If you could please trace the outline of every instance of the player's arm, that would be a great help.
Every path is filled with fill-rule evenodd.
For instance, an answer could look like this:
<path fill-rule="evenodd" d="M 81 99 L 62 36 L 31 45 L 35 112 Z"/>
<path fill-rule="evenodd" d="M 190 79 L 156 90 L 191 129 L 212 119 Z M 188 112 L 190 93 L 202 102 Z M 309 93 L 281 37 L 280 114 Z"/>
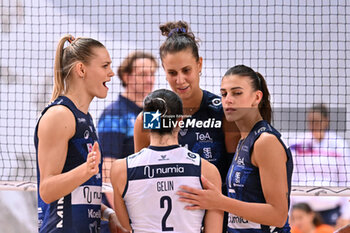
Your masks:
<path fill-rule="evenodd" d="M 262 188 L 266 202 L 267 203 L 261 206 L 259 204 L 255 215 L 251 215 L 252 221 L 261 223 L 267 225 L 280 227 L 284 226 L 288 216 L 288 195 L 287 170 L 286 168 L 287 156 L 284 148 L 276 136 L 268 133 L 263 133 L 256 142 L 254 148 L 252 155 L 252 163 L 259 168 Z"/>
<path fill-rule="evenodd" d="M 88 154 L 87 161 L 79 166 L 67 172 L 62 173 L 63 167 L 65 163 L 68 149 L 68 141 L 74 136 L 76 125 L 73 113 L 67 108 L 63 106 L 53 106 L 44 114 L 39 123 L 38 128 L 38 136 L 39 140 L 38 149 L 38 161 L 40 173 L 40 182 L 39 193 L 44 202 L 49 203 L 69 194 L 76 188 L 94 175 L 98 173 L 99 169 L 98 166 L 100 159 L 100 153 L 97 142 L 93 145 L 93 151 Z"/>
<path fill-rule="evenodd" d="M 103 160 L 103 169 L 102 167 L 103 173 L 103 182 L 110 183 L 111 183 L 110 176 L 110 171 L 112 164 L 116 159 L 109 157 L 104 157 Z M 114 209 L 114 203 L 113 192 L 105 192 L 106 199 L 107 199 L 110 206 L 110 207 Z"/>
<path fill-rule="evenodd" d="M 107 216 L 105 217 L 109 223 L 109 229 L 111 233 L 131 233 L 131 231 L 126 230 L 121 224 L 115 212 L 111 212 L 109 215 L 108 220 L 107 218 Z M 104 212 L 109 210 L 109 209 L 106 205 L 102 204 L 101 205 L 101 215 L 104 216 L 106 215 Z"/>
<path fill-rule="evenodd" d="M 238 128 L 234 122 L 228 122 L 224 116 L 223 121 L 223 128 L 225 137 L 225 141 L 226 151 L 229 153 L 234 153 L 235 151 L 241 136 Z"/>
<path fill-rule="evenodd" d="M 147 130 L 143 129 L 143 112 L 141 112 L 137 117 L 135 122 L 134 131 L 134 152 L 136 153 L 140 151 L 142 149 L 149 146 L 150 144 L 150 139 L 149 130 Z"/>
<path fill-rule="evenodd" d="M 127 211 L 125 203 L 122 197 L 126 184 L 127 180 L 127 168 L 126 159 L 119 159 L 121 160 L 117 160 L 112 164 L 111 171 L 111 182 L 113 187 L 114 203 L 115 210 L 118 218 L 121 224 L 126 230 L 130 231 L 131 229 L 128 212 Z"/>
<path fill-rule="evenodd" d="M 250 203 L 241 201 L 227 197 L 219 193 L 217 189 L 211 182 L 202 177 L 202 183 L 206 190 L 200 190 L 185 186 L 181 188 L 188 192 L 177 192 L 181 196 L 180 200 L 192 204 L 185 207 L 190 210 L 203 209 L 218 209 L 232 213 L 245 219 L 251 221 L 265 225 L 283 227 L 286 221 L 288 214 L 288 191 L 286 167 L 287 156 L 282 145 L 274 135 L 263 133 L 256 142 L 254 148 L 252 155 L 252 160 L 253 164 L 259 167 L 260 174 L 263 193 L 267 203 Z"/>
<path fill-rule="evenodd" d="M 262 188 L 266 203 L 249 203 L 223 197 L 219 203 L 219 208 L 253 222 L 271 226 L 283 227 L 287 219 L 288 213 L 288 196 L 287 173 L 286 164 L 287 156 L 283 146 L 279 141 L 276 136 L 266 133 L 262 133 L 255 143 L 251 158 L 253 164 L 259 168 L 261 182 Z"/>
<path fill-rule="evenodd" d="M 224 212 L 220 210 L 216 209 L 212 209 L 206 211 L 204 222 L 204 232 L 207 233 L 216 233 L 214 232 L 220 233 L 222 232 L 223 222 L 223 216 Z M 204 159 L 201 159 L 202 165 L 201 169 L 202 173 L 202 174 L 206 179 L 212 183 L 219 193 L 221 193 L 221 179 L 220 174 L 216 167 L 212 164 Z"/>

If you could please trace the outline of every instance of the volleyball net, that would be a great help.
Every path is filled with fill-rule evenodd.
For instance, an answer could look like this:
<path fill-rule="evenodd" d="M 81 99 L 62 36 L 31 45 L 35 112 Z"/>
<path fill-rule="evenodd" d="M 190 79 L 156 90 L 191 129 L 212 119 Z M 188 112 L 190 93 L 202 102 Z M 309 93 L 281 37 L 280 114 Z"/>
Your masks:
<path fill-rule="evenodd" d="M 219 94 L 221 78 L 227 69 L 238 64 L 244 64 L 260 72 L 266 79 L 270 91 L 273 110 L 273 126 L 284 134 L 284 139 L 291 147 L 294 155 L 295 171 L 293 178 L 293 191 L 298 195 L 348 195 L 350 184 L 350 138 L 348 118 L 350 102 L 349 98 L 350 88 L 348 76 L 350 72 L 350 16 L 350 4 L 346 1 L 254 1 L 208 1 L 204 0 L 190 1 L 137 0 L 130 2 L 112 0 L 92 1 L 49 1 L 0 0 L 0 43 L 1 47 L 0 70 L 0 186 L 5 189 L 19 189 L 30 190 L 35 189 L 36 175 L 36 162 L 33 138 L 35 126 L 40 113 L 49 101 L 53 84 L 53 70 L 55 49 L 59 38 L 65 34 L 95 38 L 105 44 L 113 61 L 112 66 L 115 73 L 122 60 L 133 50 L 142 50 L 150 52 L 159 59 L 159 47 L 164 40 L 159 31 L 159 25 L 169 21 L 183 20 L 189 23 L 194 34 L 201 40 L 199 52 L 204 61 L 200 85 L 203 89 Z M 321 145 L 310 139 L 308 111 L 316 103 L 323 103 L 329 109 L 329 120 L 328 141 Z M 115 76 L 109 86 L 109 93 L 106 99 L 93 101 L 89 110 L 96 124 L 104 108 L 117 98 L 123 89 L 119 79 Z M 155 88 L 169 88 L 161 65 L 156 74 Z"/>

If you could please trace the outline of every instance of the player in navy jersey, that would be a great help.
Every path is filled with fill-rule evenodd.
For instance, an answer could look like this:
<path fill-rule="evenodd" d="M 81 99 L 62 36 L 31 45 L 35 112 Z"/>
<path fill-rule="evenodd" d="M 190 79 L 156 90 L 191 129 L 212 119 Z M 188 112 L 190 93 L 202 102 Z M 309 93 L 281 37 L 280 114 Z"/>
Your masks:
<path fill-rule="evenodd" d="M 110 182 L 110 168 L 113 161 L 117 159 L 124 158 L 129 155 L 134 153 L 134 147 L 133 138 L 135 121 L 137 116 L 142 110 L 143 99 L 153 90 L 155 79 L 155 73 L 158 67 L 158 63 L 154 56 L 150 53 L 142 51 L 134 51 L 125 58 L 118 69 L 118 76 L 125 90 L 118 97 L 118 99 L 108 106 L 103 112 L 99 120 L 97 128 L 103 154 L 103 182 Z M 109 207 L 113 207 L 113 193 L 104 193 L 102 202 Z M 104 220 L 101 224 L 101 233 L 105 233 L 109 232 L 108 225 Z"/>
<path fill-rule="evenodd" d="M 188 127 L 183 127 L 179 133 L 179 143 L 214 164 L 218 169 L 222 178 L 223 188 L 223 192 L 226 193 L 225 178 L 240 136 L 234 122 L 228 123 L 225 119 L 220 99 L 217 95 L 201 89 L 199 85 L 202 68 L 203 58 L 199 56 L 198 41 L 186 22 L 182 21 L 177 22 L 169 22 L 160 26 L 161 34 L 167 38 L 160 48 L 160 57 L 162 62 L 162 66 L 166 74 L 166 78 L 172 90 L 179 95 L 183 103 L 185 120 L 190 122 L 208 120 L 209 127 L 199 127 L 195 124 L 189 124 Z M 134 132 L 135 152 L 147 147 L 150 143 L 149 132 L 143 128 L 142 124 L 143 120 L 141 113 L 136 120 Z M 219 128 L 216 124 L 218 121 L 221 123 Z M 224 228 L 222 232 L 227 232 Z"/>
<path fill-rule="evenodd" d="M 204 211 L 200 210 L 192 212 L 184 209 L 186 204 L 179 202 L 176 192 L 180 186 L 185 184 L 201 188 L 201 174 L 210 180 L 217 189 L 221 189 L 221 180 L 220 175 L 216 167 L 198 155 L 179 145 L 178 140 L 179 125 L 182 118 L 183 111 L 181 99 L 173 91 L 162 89 L 150 93 L 144 100 L 144 113 L 154 113 L 153 118 L 157 113 L 161 124 L 159 129 L 151 129 L 150 136 L 150 146 L 124 159 L 115 161 L 111 170 L 111 179 L 114 191 L 114 202 L 118 217 L 125 228 L 136 233 L 155 233 L 160 232 L 197 233 L 201 232 L 202 224 L 204 219 L 204 232 L 217 233 L 222 232 L 223 211 L 215 210 Z"/>
<path fill-rule="evenodd" d="M 185 120 L 192 122 L 199 120 L 208 120 L 208 127 L 199 127 L 195 124 L 189 124 L 189 127 L 182 128 L 179 133 L 179 144 L 200 155 L 206 159 L 218 167 L 222 178 L 226 177 L 227 171 L 232 159 L 232 154 L 234 151 L 239 138 L 234 123 L 229 123 L 225 121 L 222 107 L 220 97 L 207 91 L 201 89 L 199 84 L 202 67 L 203 58 L 199 56 L 198 47 L 198 41 L 190 30 L 189 25 L 182 20 L 177 22 L 169 22 L 160 26 L 161 33 L 167 38 L 160 48 L 160 57 L 162 61 L 162 65 L 166 74 L 166 78 L 172 90 L 179 95 L 183 103 Z M 143 129 L 143 122 L 141 113 L 136 120 L 134 137 L 135 145 L 135 152 L 150 145 L 149 132 Z"/>
<path fill-rule="evenodd" d="M 75 38 L 67 34 L 60 39 L 56 52 L 54 73 L 55 77 L 52 101 L 44 110 L 37 124 L 34 139 L 37 157 L 38 203 L 39 232 L 95 233 L 99 232 L 101 216 L 109 218 L 111 229 L 115 232 L 123 232 L 114 212 L 101 204 L 101 196 L 102 182 L 99 146 L 95 128 L 88 110 L 90 103 L 94 97 L 105 98 L 108 90 L 106 85 L 114 74 L 110 67 L 111 61 L 108 51 L 100 42 L 90 38 Z M 68 40 L 68 47 L 63 47 Z"/>
<path fill-rule="evenodd" d="M 191 210 L 206 209 L 219 209 L 229 212 L 228 225 L 228 232 L 290 232 L 288 220 L 288 213 L 290 197 L 291 179 L 293 167 L 292 157 L 289 148 L 283 143 L 280 133 L 270 125 L 271 117 L 271 110 L 267 85 L 262 75 L 248 67 L 240 64 L 228 70 L 222 80 L 221 85 L 222 102 L 227 120 L 235 122 L 242 135 L 227 176 L 228 197 L 221 194 L 206 178 L 201 179 L 206 190 L 195 189 L 187 186 L 181 188 L 188 192 L 179 191 L 180 200 L 192 204 L 186 208 Z"/>

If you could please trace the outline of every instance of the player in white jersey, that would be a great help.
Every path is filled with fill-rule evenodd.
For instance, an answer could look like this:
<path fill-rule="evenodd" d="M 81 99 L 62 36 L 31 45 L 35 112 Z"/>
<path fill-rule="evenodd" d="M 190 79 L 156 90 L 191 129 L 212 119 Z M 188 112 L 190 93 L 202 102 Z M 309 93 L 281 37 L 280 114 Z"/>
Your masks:
<path fill-rule="evenodd" d="M 196 154 L 183 147 L 179 147 L 178 138 L 179 124 L 183 112 L 181 99 L 172 91 L 162 89 L 153 92 L 146 97 L 144 103 L 144 112 L 152 114 L 151 122 L 160 124 L 154 126 L 159 129 L 151 129 L 150 137 L 151 141 L 150 146 L 126 158 L 113 163 L 111 171 L 111 180 L 114 191 L 114 202 L 118 218 L 126 229 L 135 232 L 168 232 L 200 233 L 204 219 L 204 232 L 222 232 L 223 212 L 218 210 L 199 211 L 189 211 L 185 209 L 185 204 L 180 202 L 176 194 L 181 185 L 190 185 L 201 189 L 201 175 L 212 181 L 218 189 L 222 186 L 220 175 L 216 167 Z"/>

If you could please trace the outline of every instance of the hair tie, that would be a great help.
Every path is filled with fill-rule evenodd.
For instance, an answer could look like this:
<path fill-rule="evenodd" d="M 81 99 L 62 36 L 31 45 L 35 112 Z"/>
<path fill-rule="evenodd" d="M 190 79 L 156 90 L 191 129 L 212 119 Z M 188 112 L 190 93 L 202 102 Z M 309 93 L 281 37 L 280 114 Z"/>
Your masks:
<path fill-rule="evenodd" d="M 171 29 L 168 35 L 168 37 L 172 36 L 174 32 L 178 32 L 177 33 L 179 32 L 186 33 L 186 29 L 182 27 L 181 28 L 175 27 L 177 28 L 173 28 L 172 31 Z"/>
<path fill-rule="evenodd" d="M 75 39 L 75 37 L 71 36 L 68 38 L 68 41 L 71 45 Z"/>
<path fill-rule="evenodd" d="M 161 115 L 164 116 L 167 112 L 167 104 L 165 100 L 159 97 L 154 98 L 158 100 L 159 100 L 163 102 L 164 102 L 165 108 L 165 112 Z"/>

